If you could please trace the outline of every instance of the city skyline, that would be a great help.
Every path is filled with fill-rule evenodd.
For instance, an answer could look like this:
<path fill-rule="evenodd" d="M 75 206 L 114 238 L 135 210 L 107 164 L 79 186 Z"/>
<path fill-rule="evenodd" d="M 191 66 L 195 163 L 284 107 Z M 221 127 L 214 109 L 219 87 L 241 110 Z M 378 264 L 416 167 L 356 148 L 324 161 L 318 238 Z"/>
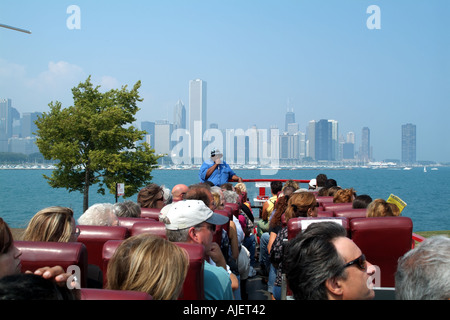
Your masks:
<path fill-rule="evenodd" d="M 401 159 L 401 126 L 407 122 L 417 125 L 417 160 L 450 161 L 450 147 L 439 142 L 450 138 L 445 122 L 450 115 L 450 43 L 445 15 L 450 9 L 450 2 L 445 0 L 421 1 L 288 1 L 250 0 L 219 3 L 202 0 L 191 2 L 173 0 L 168 2 L 132 0 L 126 3 L 81 0 L 74 3 L 76 10 L 66 2 L 18 0 L 0 2 L 0 23 L 31 30 L 31 35 L 0 28 L 0 38 L 5 49 L 0 53 L 0 98 L 11 98 L 15 107 L 22 112 L 46 112 L 51 101 L 61 101 L 64 108 L 73 104 L 71 89 L 91 75 L 94 83 L 106 90 L 142 81 L 141 96 L 145 99 L 139 106 L 138 121 L 172 120 L 173 106 L 180 100 L 188 105 L 189 93 L 186 83 L 194 79 L 203 79 L 208 82 L 208 124 L 215 123 L 221 128 L 269 128 L 274 125 L 283 131 L 286 110 L 293 108 L 300 131 L 306 132 L 309 120 L 333 119 L 338 121 L 340 133 L 354 132 L 358 149 L 362 139 L 362 128 L 370 127 L 370 146 L 374 160 Z M 381 15 L 369 10 L 375 4 Z"/>

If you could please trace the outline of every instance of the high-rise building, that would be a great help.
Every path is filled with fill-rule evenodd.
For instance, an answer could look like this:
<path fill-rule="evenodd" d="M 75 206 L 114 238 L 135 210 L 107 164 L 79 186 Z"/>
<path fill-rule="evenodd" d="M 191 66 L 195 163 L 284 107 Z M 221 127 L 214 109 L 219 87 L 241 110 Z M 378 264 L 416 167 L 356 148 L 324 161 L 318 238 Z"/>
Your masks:
<path fill-rule="evenodd" d="M 141 123 L 141 130 L 146 131 L 146 133 L 144 137 L 144 142 L 147 142 L 154 150 L 155 146 L 155 122 L 143 121 Z"/>
<path fill-rule="evenodd" d="M 0 152 L 9 152 L 8 143 L 8 139 L 12 137 L 12 127 L 13 123 L 12 110 L 12 103 L 11 99 L 0 99 Z"/>
<path fill-rule="evenodd" d="M 401 159 L 403 163 L 412 164 L 416 162 L 416 125 L 409 123 L 402 126 L 402 155 Z"/>
<path fill-rule="evenodd" d="M 285 132 L 288 132 L 289 126 L 289 124 L 295 123 L 295 114 L 292 108 L 290 111 L 288 110 L 285 116 Z"/>
<path fill-rule="evenodd" d="M 21 121 L 21 135 L 23 138 L 32 137 L 37 130 L 37 126 L 36 126 L 35 122 L 39 116 L 43 114 L 39 112 L 34 112 L 32 113 L 23 113 Z"/>
<path fill-rule="evenodd" d="M 361 142 L 360 153 L 359 157 L 361 162 L 370 162 L 372 157 L 371 156 L 370 137 L 370 129 L 367 127 L 363 127 L 362 130 Z"/>
<path fill-rule="evenodd" d="M 189 132 L 191 136 L 191 155 L 194 164 L 201 164 L 203 161 L 203 149 L 205 145 L 203 141 L 203 135 L 207 128 L 207 83 L 199 79 L 189 81 Z"/>
<path fill-rule="evenodd" d="M 181 100 L 178 100 L 174 108 L 174 120 L 173 125 L 174 129 L 186 129 L 186 110 L 184 104 Z"/>
<path fill-rule="evenodd" d="M 307 152 L 306 156 L 309 157 L 314 160 L 316 159 L 315 148 L 316 135 L 315 130 L 316 132 L 316 126 L 317 122 L 315 120 L 311 120 L 308 124 L 307 135 L 307 143 L 306 141 L 307 147 Z"/>

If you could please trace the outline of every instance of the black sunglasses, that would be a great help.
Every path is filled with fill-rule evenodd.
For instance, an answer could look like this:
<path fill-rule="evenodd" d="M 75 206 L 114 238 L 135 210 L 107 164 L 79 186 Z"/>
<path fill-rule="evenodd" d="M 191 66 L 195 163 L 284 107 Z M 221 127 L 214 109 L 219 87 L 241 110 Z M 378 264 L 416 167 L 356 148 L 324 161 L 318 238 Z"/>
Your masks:
<path fill-rule="evenodd" d="M 362 270 L 366 271 L 367 267 L 367 263 L 366 258 L 364 254 L 361 255 L 361 256 L 351 261 L 344 265 L 344 268 L 346 268 L 355 264 Z"/>

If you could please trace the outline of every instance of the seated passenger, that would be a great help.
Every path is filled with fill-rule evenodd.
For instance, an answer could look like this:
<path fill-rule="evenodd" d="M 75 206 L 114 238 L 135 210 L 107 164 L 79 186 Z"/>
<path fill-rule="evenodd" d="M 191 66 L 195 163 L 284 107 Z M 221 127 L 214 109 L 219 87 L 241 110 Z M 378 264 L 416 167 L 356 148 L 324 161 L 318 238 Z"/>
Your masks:
<path fill-rule="evenodd" d="M 27 241 L 60 242 L 75 242 L 77 239 L 76 225 L 72 209 L 64 207 L 55 206 L 42 209 L 33 216 L 23 234 L 22 240 Z"/>
<path fill-rule="evenodd" d="M 287 259 L 283 262 L 286 268 L 287 282 L 296 300 L 365 300 L 373 299 L 375 295 L 374 290 L 367 285 L 369 279 L 375 272 L 375 267 L 366 261 L 365 257 L 357 245 L 346 236 L 346 230 L 339 224 L 332 222 L 322 222 L 312 224 L 288 243 L 286 255 Z"/>
<path fill-rule="evenodd" d="M 273 287 L 273 297 L 278 300 L 281 299 L 281 292 L 283 264 L 282 262 L 284 258 L 284 245 L 288 238 L 288 229 L 287 224 L 290 219 L 298 217 L 317 217 L 318 211 L 318 204 L 314 195 L 309 192 L 301 192 L 297 193 L 293 193 L 289 199 L 285 213 L 286 226 L 281 228 L 277 234 L 271 233 L 271 237 L 268 245 L 271 263 L 276 268 L 276 278 Z"/>
<path fill-rule="evenodd" d="M 368 195 L 363 194 L 365 195 L 357 195 L 353 201 L 352 208 L 355 209 L 364 209 L 372 202 L 372 198 Z"/>
<path fill-rule="evenodd" d="M 450 300 L 450 238 L 443 236 L 434 236 L 426 239 L 416 247 L 408 252 L 399 259 L 397 270 L 395 277 L 395 287 L 396 299 L 401 300 Z"/>
<path fill-rule="evenodd" d="M 394 215 L 390 206 L 384 199 L 375 199 L 368 205 L 367 210 L 366 217 L 379 217 L 394 216 Z"/>
<path fill-rule="evenodd" d="M 205 249 L 205 253 L 207 258 L 204 263 L 204 284 L 205 298 L 208 300 L 232 300 L 233 296 L 230 276 L 227 270 L 226 262 L 218 244 L 212 241 L 215 229 L 215 225 L 222 225 L 230 221 L 227 217 L 214 213 L 211 209 L 207 207 L 203 201 L 197 200 L 183 200 L 173 204 L 165 215 L 159 218 L 165 223 L 167 237 L 170 241 L 177 242 L 197 243 L 203 245 Z"/>
<path fill-rule="evenodd" d="M 137 218 L 141 216 L 141 210 L 139 205 L 135 202 L 128 200 L 123 202 L 118 202 L 113 205 L 113 211 L 117 217 L 135 217 Z"/>
<path fill-rule="evenodd" d="M 189 187 L 183 184 L 176 184 L 172 189 L 172 202 L 175 202 L 183 200 Z"/>
<path fill-rule="evenodd" d="M 146 292 L 156 300 L 177 300 L 182 289 L 187 272 L 189 263 L 188 253 L 185 250 L 163 238 L 144 233 L 128 238 L 122 242 L 115 252 L 108 265 L 107 278 L 107 288 L 114 290 L 126 290 Z"/>
<path fill-rule="evenodd" d="M 22 253 L 14 244 L 14 240 L 10 229 L 6 222 L 0 217 L 0 278 L 21 273 L 21 262 L 20 257 Z M 62 285 L 66 285 L 66 283 L 71 274 L 65 272 L 61 266 L 49 267 L 45 267 L 45 266 L 34 271 L 34 274 L 38 275 L 46 279 L 50 279 L 55 282 Z M 25 273 L 32 273 L 28 271 Z"/>
<path fill-rule="evenodd" d="M 333 203 L 352 203 L 355 197 L 355 192 L 353 188 L 349 188 L 351 189 L 343 189 L 337 190 L 337 191 L 334 195 L 333 199 Z"/>
<path fill-rule="evenodd" d="M 156 184 L 152 183 L 141 189 L 138 194 L 137 201 L 141 207 L 146 208 L 156 208 L 160 209 L 164 207 L 165 204 L 164 199 L 164 189 Z"/>
<path fill-rule="evenodd" d="M 84 225 L 107 226 L 115 226 L 119 225 L 119 221 L 117 216 L 115 214 L 113 209 L 113 205 L 109 203 L 99 203 L 91 206 L 79 217 L 78 222 L 79 225 Z"/>

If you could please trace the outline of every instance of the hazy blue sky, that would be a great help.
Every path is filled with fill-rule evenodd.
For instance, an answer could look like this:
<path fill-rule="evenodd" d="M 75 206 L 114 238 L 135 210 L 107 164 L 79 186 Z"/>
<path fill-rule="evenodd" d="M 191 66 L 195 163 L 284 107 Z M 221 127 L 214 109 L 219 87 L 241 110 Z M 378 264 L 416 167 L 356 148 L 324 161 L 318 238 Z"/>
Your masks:
<path fill-rule="evenodd" d="M 91 75 L 94 83 L 108 89 L 142 80 L 139 121 L 172 120 L 173 107 L 179 98 L 188 106 L 188 80 L 199 78 L 208 82 L 208 123 L 217 122 L 220 128 L 246 129 L 255 123 L 260 129 L 276 125 L 282 130 L 289 99 L 302 132 L 310 120 L 333 119 L 339 121 L 339 133 L 355 132 L 359 148 L 362 126 L 370 127 L 374 157 L 378 160 L 401 157 L 401 125 L 407 123 L 417 124 L 417 160 L 450 161 L 450 23 L 450 0 L 401 1 L 359 0 L 303 1 L 295 0 L 246 0 L 234 1 L 195 0 L 61 1 L 1 0 L 0 5 L 0 23 L 31 30 L 31 35 L 0 28 L 0 98 L 11 98 L 18 112 L 47 111 L 49 102 L 57 100 L 68 106 L 73 103 L 70 89 Z M 373 14 L 365 12 L 371 4 L 380 7 L 381 29 L 369 29 L 365 23 Z M 71 4 L 80 7 L 80 29 L 68 29 L 66 22 L 71 16 L 66 10 Z"/>

